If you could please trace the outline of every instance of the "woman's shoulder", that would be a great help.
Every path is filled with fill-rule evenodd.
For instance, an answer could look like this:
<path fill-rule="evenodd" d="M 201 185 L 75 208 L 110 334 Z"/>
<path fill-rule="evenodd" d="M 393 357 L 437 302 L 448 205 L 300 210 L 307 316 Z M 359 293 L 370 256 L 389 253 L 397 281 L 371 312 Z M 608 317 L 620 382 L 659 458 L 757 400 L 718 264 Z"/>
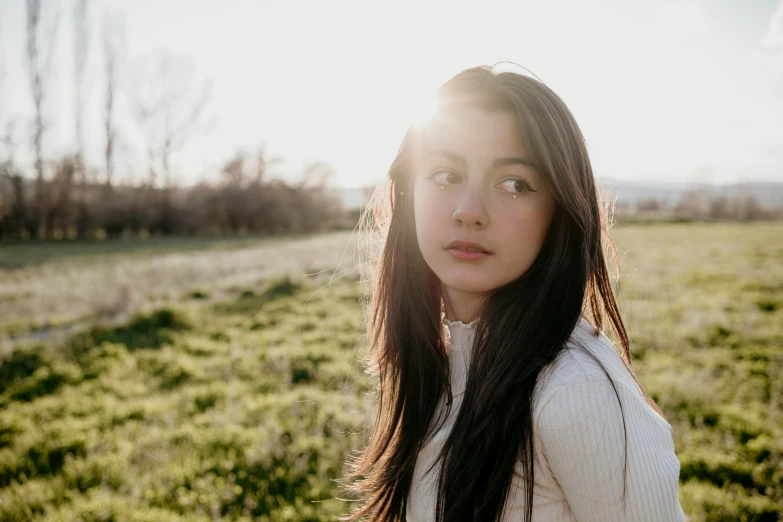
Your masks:
<path fill-rule="evenodd" d="M 542 370 L 537 382 L 533 406 L 536 419 L 546 407 L 560 409 L 572 403 L 579 403 L 580 410 L 599 409 L 605 412 L 606 401 L 613 399 L 616 403 L 618 394 L 625 401 L 626 396 L 637 403 L 646 405 L 646 399 L 611 340 L 585 319 L 581 317 L 565 347 L 558 355 L 555 360 Z M 669 428 L 669 424 L 655 412 L 655 416 Z"/>
<path fill-rule="evenodd" d="M 541 393 L 548 389 L 554 389 L 564 384 L 571 382 L 605 374 L 596 360 L 600 361 L 613 378 L 618 377 L 624 377 L 628 372 L 616 348 L 604 333 L 598 330 L 582 316 L 567 341 L 566 346 L 550 364 L 543 369 L 539 378 Z M 632 379 L 629 373 L 627 376 Z"/>
<path fill-rule="evenodd" d="M 581 320 L 564 350 L 541 374 L 537 386 L 541 385 L 534 397 L 534 425 L 536 445 L 545 476 L 549 476 L 580 520 L 684 520 L 678 498 L 679 462 L 675 452 L 671 427 L 646 401 L 644 395 L 612 343 L 606 336 L 597 332 L 586 320 Z M 628 493 L 627 512 L 623 497 L 626 485 Z M 609 378 L 592 356 L 599 360 L 608 373 Z"/>

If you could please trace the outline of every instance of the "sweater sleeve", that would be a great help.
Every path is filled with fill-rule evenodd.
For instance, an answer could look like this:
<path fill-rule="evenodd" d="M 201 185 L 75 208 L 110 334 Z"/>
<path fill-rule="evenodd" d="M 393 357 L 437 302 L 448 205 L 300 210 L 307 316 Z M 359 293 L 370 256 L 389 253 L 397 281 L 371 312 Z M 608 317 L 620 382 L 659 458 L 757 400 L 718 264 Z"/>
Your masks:
<path fill-rule="evenodd" d="M 575 376 L 552 393 L 539 411 L 536 426 L 546 462 L 578 522 L 676 522 L 685 519 L 678 499 L 679 461 L 675 454 L 671 426 L 647 404 L 640 390 L 612 377 L 624 409 L 625 429 L 617 396 L 605 373 Z M 623 489 L 624 443 L 627 432 L 627 490 L 623 507 Z"/>

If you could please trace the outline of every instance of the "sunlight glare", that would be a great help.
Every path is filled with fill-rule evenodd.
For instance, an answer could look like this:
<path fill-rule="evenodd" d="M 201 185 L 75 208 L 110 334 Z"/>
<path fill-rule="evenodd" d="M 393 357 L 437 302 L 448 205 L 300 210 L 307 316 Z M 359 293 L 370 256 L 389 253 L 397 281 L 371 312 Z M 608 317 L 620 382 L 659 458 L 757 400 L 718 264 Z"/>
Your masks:
<path fill-rule="evenodd" d="M 409 117 L 409 121 L 412 125 L 420 127 L 435 117 L 438 111 L 439 101 L 435 93 L 427 93 L 427 94 L 416 99 L 409 100 L 408 109 L 410 112 Z"/>

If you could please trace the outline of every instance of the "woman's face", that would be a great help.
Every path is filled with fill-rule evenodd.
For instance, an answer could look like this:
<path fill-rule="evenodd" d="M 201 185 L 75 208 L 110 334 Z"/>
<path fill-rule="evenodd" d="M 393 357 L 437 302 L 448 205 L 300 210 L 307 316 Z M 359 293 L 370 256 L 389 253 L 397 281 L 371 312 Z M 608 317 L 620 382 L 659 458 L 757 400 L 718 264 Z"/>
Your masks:
<path fill-rule="evenodd" d="M 503 111 L 486 112 L 482 109 L 466 106 L 435 117 L 424 128 L 421 152 L 416 159 L 414 190 L 414 210 L 418 244 L 425 261 L 441 281 L 448 300 L 471 300 L 516 279 L 529 269 L 542 247 L 556 204 L 553 194 L 541 175 L 532 168 L 530 153 L 524 142 L 515 114 Z M 485 253 L 468 252 L 460 248 L 450 248 L 453 241 L 477 242 Z"/>

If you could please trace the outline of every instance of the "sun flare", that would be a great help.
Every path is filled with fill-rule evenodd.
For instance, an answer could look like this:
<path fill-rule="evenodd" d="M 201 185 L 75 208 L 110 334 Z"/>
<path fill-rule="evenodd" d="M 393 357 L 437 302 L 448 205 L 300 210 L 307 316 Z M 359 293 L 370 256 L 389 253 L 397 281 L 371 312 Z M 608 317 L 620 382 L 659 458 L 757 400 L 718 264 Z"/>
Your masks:
<path fill-rule="evenodd" d="M 439 101 L 437 96 L 433 93 L 410 101 L 409 106 L 410 115 L 409 120 L 412 125 L 421 126 L 435 117 L 438 112 Z"/>

